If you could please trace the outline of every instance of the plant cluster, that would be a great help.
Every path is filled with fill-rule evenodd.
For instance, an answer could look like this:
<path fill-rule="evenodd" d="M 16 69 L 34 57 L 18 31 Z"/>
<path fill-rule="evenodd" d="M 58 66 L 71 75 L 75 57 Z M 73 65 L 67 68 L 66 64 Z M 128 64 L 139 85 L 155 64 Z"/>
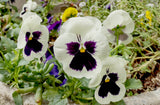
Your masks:
<path fill-rule="evenodd" d="M 35 102 L 39 105 L 43 104 L 43 100 L 47 100 L 49 105 L 65 105 L 70 102 L 82 105 L 86 104 L 91 105 L 108 104 L 110 103 L 115 105 L 124 104 L 123 97 L 137 94 L 136 89 L 144 89 L 145 78 L 152 76 L 156 76 L 160 69 L 160 39 L 159 30 L 160 24 L 159 16 L 160 4 L 158 1 L 124 0 L 70 0 L 66 1 L 56 0 L 41 0 L 39 5 L 35 1 L 29 0 L 23 5 L 22 9 L 18 14 L 18 9 L 11 3 L 15 0 L 2 0 L 0 3 L 0 22 L 1 26 L 0 31 L 0 80 L 13 87 L 18 88 L 12 95 L 16 105 L 22 105 L 23 101 L 20 94 L 31 93 L 35 93 Z"/>

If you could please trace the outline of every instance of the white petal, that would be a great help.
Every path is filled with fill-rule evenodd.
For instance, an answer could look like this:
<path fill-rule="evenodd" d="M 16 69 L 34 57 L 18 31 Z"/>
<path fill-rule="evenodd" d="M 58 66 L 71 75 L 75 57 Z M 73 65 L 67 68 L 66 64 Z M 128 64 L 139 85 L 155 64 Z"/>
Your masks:
<path fill-rule="evenodd" d="M 88 33 L 87 33 L 85 37 L 84 35 L 84 39 L 82 43 L 86 41 L 92 41 L 96 42 L 96 46 L 95 50 L 96 50 L 94 54 L 96 56 L 97 56 L 102 60 L 109 56 L 110 50 L 109 44 L 107 40 L 105 35 L 100 31 L 92 31 Z"/>
<path fill-rule="evenodd" d="M 27 23 L 31 21 L 33 23 L 37 22 L 37 23 L 41 24 L 39 23 L 43 21 L 42 20 L 40 16 L 35 13 L 31 12 L 27 12 L 23 15 L 21 15 L 22 19 L 23 19 L 23 23 L 21 24 Z"/>
<path fill-rule="evenodd" d="M 122 23 L 124 24 L 121 24 L 126 26 L 123 30 L 124 33 L 132 33 L 134 31 L 135 25 L 134 21 L 129 17 L 128 16 L 128 20 Z"/>
<path fill-rule="evenodd" d="M 60 35 L 56 40 L 54 44 L 54 51 L 56 59 L 60 62 L 63 62 L 65 58 L 66 59 L 69 59 L 71 56 L 72 58 L 72 56 L 68 54 L 67 47 L 67 45 L 65 44 L 72 42 L 73 41 L 74 42 L 78 42 L 76 35 L 74 34 L 65 33 L 64 35 Z"/>
<path fill-rule="evenodd" d="M 115 35 L 109 32 L 106 28 L 107 27 L 102 27 L 102 31 L 105 35 L 107 39 L 107 41 L 111 43 L 116 44 L 115 38 L 116 39 Z"/>
<path fill-rule="evenodd" d="M 88 17 L 75 17 L 71 18 L 64 23 L 61 27 L 60 31 L 60 35 L 64 33 L 71 33 L 84 35 L 92 30 L 97 30 L 101 28 L 101 23 L 97 18 L 93 17 L 86 16 Z"/>
<path fill-rule="evenodd" d="M 107 69 L 109 69 L 109 72 L 112 73 L 117 73 L 118 75 L 118 82 L 122 82 L 121 83 L 125 82 L 126 78 L 126 73 L 125 68 L 127 64 L 127 61 L 122 58 L 118 57 L 114 56 L 116 57 L 111 57 L 105 58 L 107 59 L 103 61 L 104 65 L 102 69 L 101 75 L 103 76 L 106 72 Z"/>
<path fill-rule="evenodd" d="M 95 87 L 99 85 L 102 79 L 102 77 L 99 72 L 97 75 L 92 78 L 91 79 L 88 85 L 89 88 Z"/>
<path fill-rule="evenodd" d="M 119 101 L 124 97 L 126 90 L 123 84 L 119 83 L 115 83 L 120 87 L 120 93 L 117 95 L 113 95 L 109 92 L 107 97 L 105 97 L 103 98 L 98 95 L 98 93 L 100 86 L 96 89 L 95 93 L 95 97 L 96 101 L 100 103 L 101 104 L 109 104 L 111 102 L 115 102 Z"/>
<path fill-rule="evenodd" d="M 121 25 L 123 23 L 124 19 L 122 15 L 121 16 L 121 11 L 117 10 L 116 10 L 112 12 L 111 12 L 107 18 L 107 19 L 103 21 L 103 26 L 107 29 L 112 29 L 118 25 Z"/>

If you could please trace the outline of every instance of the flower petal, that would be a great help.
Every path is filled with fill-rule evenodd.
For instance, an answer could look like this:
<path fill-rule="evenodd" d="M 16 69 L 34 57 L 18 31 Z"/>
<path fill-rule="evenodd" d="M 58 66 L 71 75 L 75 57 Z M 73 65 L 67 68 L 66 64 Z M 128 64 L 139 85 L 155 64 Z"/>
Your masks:
<path fill-rule="evenodd" d="M 116 83 L 117 85 L 120 89 L 119 93 L 116 95 L 112 95 L 109 91 L 107 95 L 107 96 L 104 97 L 104 98 L 100 96 L 99 97 L 99 92 L 100 86 L 96 89 L 95 94 L 95 99 L 101 104 L 109 104 L 111 102 L 115 102 L 119 101 L 124 97 L 126 90 L 123 84 L 119 83 Z"/>
<path fill-rule="evenodd" d="M 64 33 L 71 33 L 84 35 L 89 32 L 93 30 L 97 30 L 101 28 L 101 23 L 97 18 L 91 17 L 87 16 L 89 17 L 77 17 L 71 18 L 65 22 L 62 26 L 60 31 L 60 35 L 62 35 Z"/>
<path fill-rule="evenodd" d="M 112 12 L 111 12 L 107 18 L 107 19 L 103 21 L 103 26 L 107 29 L 112 29 L 118 25 L 121 25 L 123 23 L 124 19 L 123 14 L 122 16 L 123 11 L 121 10 L 116 10 Z"/>

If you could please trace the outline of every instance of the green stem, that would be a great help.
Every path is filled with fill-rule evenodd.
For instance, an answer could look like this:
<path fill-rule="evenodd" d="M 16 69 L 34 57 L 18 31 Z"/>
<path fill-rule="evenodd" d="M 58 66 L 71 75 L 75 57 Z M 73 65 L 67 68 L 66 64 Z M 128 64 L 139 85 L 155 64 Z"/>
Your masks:
<path fill-rule="evenodd" d="M 35 98 L 37 105 L 42 105 L 42 85 L 39 85 L 36 91 Z"/>
<path fill-rule="evenodd" d="M 29 88 L 19 89 L 15 90 L 18 92 L 16 93 L 22 93 L 22 94 L 30 92 L 32 92 L 36 89 L 33 87 L 27 87 Z"/>

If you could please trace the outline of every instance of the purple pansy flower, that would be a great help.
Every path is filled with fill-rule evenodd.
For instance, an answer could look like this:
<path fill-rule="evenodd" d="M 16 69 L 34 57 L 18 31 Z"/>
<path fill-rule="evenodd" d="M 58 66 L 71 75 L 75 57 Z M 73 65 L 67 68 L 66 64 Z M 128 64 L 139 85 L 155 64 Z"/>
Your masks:
<path fill-rule="evenodd" d="M 60 35 L 56 40 L 54 44 L 54 46 L 55 56 L 58 61 L 63 64 L 63 70 L 69 75 L 78 78 L 86 77 L 87 78 L 91 78 L 96 74 L 101 71 L 102 64 L 101 60 L 108 56 L 109 52 L 109 46 L 106 38 L 100 30 L 101 28 L 101 23 L 97 18 L 91 17 L 73 17 L 75 18 L 71 18 L 65 22 L 61 28 L 60 33 Z"/>
<path fill-rule="evenodd" d="M 55 30 L 59 31 L 60 30 L 61 22 L 62 24 L 62 19 L 59 20 L 61 21 L 56 21 L 55 23 L 51 24 L 50 23 L 47 27 L 49 31 L 49 32 L 53 30 Z"/>

